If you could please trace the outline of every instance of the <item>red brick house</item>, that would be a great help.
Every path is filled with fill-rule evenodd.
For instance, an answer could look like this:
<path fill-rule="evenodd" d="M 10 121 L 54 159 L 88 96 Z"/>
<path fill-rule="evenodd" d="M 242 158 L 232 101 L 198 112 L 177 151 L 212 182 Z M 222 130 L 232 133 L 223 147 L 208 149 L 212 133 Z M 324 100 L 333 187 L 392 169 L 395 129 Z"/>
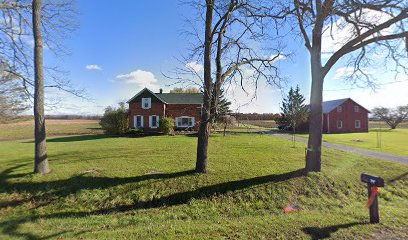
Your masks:
<path fill-rule="evenodd" d="M 155 93 L 146 88 L 138 93 L 127 102 L 129 105 L 129 110 L 130 128 L 140 128 L 147 132 L 159 131 L 159 119 L 166 117 L 170 117 L 175 119 L 176 129 L 181 129 L 198 130 L 201 117 L 201 112 L 203 100 L 203 93 L 163 93 L 161 89 L 159 93 Z"/>
<path fill-rule="evenodd" d="M 323 102 L 323 133 L 343 133 L 364 132 L 368 132 L 368 113 L 370 113 L 368 110 L 350 98 L 334 100 Z"/>

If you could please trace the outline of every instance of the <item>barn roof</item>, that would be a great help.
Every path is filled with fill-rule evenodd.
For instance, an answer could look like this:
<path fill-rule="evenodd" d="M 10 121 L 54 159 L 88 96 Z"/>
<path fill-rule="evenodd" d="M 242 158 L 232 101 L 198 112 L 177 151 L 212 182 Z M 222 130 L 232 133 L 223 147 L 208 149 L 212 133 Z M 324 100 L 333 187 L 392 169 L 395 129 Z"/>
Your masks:
<path fill-rule="evenodd" d="M 366 110 L 366 111 L 370 113 L 371 112 L 364 107 L 359 104 L 352 99 L 350 98 L 345 98 L 343 99 L 338 99 L 334 100 L 326 101 L 322 103 L 323 114 L 325 114 L 329 113 L 340 105 L 349 100 L 353 101 L 354 103 L 358 105 L 362 108 Z M 310 110 L 310 105 L 305 106 Z"/>
<path fill-rule="evenodd" d="M 150 90 L 146 88 L 142 90 L 129 100 L 129 101 L 126 102 L 129 103 L 139 96 L 139 95 L 145 91 L 147 91 L 158 99 L 162 102 L 166 104 L 203 104 L 203 94 L 201 93 L 155 93 Z"/>
<path fill-rule="evenodd" d="M 328 101 L 323 102 L 323 113 L 328 113 L 330 112 L 338 106 L 342 104 L 346 101 L 350 99 L 351 98 L 343 98 L 345 99 L 340 99 Z"/>

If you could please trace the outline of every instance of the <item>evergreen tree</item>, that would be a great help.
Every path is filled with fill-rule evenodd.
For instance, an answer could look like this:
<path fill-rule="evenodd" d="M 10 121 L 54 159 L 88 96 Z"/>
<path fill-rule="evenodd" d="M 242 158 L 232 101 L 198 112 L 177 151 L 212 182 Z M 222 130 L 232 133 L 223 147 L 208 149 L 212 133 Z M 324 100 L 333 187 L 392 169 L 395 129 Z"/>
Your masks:
<path fill-rule="evenodd" d="M 223 116 L 230 115 L 232 111 L 230 109 L 231 102 L 225 97 L 224 91 L 225 90 L 221 89 L 219 98 L 217 104 L 217 111 L 215 114 L 215 121 L 218 122 Z M 216 105 L 215 104 L 215 100 L 213 97 L 212 102 L 212 106 Z"/>
<path fill-rule="evenodd" d="M 300 93 L 300 89 L 297 85 L 295 90 L 291 87 L 286 98 L 283 99 L 282 106 L 281 105 L 282 117 L 284 119 L 280 119 L 284 122 L 286 122 L 292 127 L 293 133 L 293 137 L 296 131 L 296 127 L 306 120 L 308 116 L 308 112 L 306 107 L 304 103 L 305 99 L 304 96 Z M 295 141 L 295 139 L 292 140 Z"/>
<path fill-rule="evenodd" d="M 232 111 L 230 109 L 231 102 L 225 97 L 224 90 L 221 90 L 221 92 L 218 103 L 218 115 L 227 115 L 231 114 Z"/>

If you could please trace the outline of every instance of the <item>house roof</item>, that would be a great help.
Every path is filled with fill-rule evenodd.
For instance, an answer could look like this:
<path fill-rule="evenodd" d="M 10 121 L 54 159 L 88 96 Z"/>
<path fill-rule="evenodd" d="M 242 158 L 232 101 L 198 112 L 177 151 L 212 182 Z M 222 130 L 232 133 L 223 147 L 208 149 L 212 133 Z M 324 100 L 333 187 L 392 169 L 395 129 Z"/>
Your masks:
<path fill-rule="evenodd" d="M 168 104 L 203 104 L 203 94 L 201 93 L 165 93 L 159 94 L 161 93 L 156 93 L 156 96 L 163 100 Z"/>
<path fill-rule="evenodd" d="M 166 104 L 203 104 L 203 94 L 201 93 L 155 93 L 150 90 L 146 88 L 142 90 L 134 96 L 129 100 L 126 102 L 129 103 L 136 98 L 145 91 L 147 91 L 158 99 L 162 102 Z"/>

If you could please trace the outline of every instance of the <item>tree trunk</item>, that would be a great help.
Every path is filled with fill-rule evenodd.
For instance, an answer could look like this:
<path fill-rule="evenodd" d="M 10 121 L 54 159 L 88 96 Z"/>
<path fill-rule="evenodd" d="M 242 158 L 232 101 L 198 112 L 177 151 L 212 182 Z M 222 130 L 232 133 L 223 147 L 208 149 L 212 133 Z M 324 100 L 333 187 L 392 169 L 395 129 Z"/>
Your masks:
<path fill-rule="evenodd" d="M 196 168 L 196 172 L 201 173 L 207 173 L 208 149 L 208 145 L 210 130 L 210 114 L 211 110 L 212 90 L 211 65 L 211 56 L 212 42 L 211 38 L 212 32 L 212 22 L 213 16 L 214 0 L 206 0 L 206 14 L 205 39 L 204 62 L 204 87 L 203 106 L 199 131 L 198 134 L 197 155 Z"/>
<path fill-rule="evenodd" d="M 37 173 L 46 174 L 50 172 L 47 156 L 46 141 L 46 130 L 45 126 L 44 105 L 44 84 L 43 61 L 43 43 L 41 29 L 41 14 L 42 0 L 33 0 L 32 5 L 32 18 L 33 24 L 34 46 L 34 70 L 35 78 L 34 101 L 35 139 L 35 161 L 34 172 Z"/>
<path fill-rule="evenodd" d="M 321 155 L 322 133 L 323 122 L 322 113 L 322 106 L 323 84 L 324 77 L 323 76 L 323 71 L 321 65 L 321 54 L 320 49 L 312 49 L 310 53 L 311 53 L 311 59 L 312 81 L 310 103 L 311 112 L 310 113 L 308 146 L 306 160 L 306 172 L 317 172 L 321 171 Z"/>

